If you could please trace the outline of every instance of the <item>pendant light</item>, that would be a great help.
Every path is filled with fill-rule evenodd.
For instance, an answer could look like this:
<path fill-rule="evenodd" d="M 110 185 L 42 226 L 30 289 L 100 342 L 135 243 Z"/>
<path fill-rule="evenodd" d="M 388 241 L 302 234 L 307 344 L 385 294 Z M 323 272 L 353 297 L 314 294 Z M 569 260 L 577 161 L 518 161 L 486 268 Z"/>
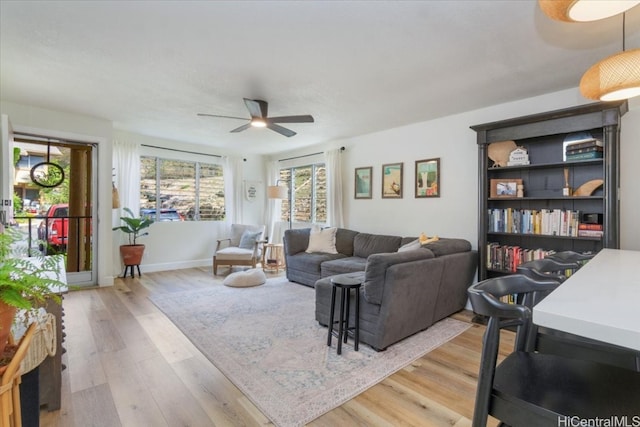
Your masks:
<path fill-rule="evenodd" d="M 635 6 L 640 4 L 640 0 L 539 0 L 539 5 L 542 11 L 552 19 L 569 22 L 584 22 L 593 21 L 610 17 L 625 12 Z"/>
<path fill-rule="evenodd" d="M 623 35 L 622 52 L 617 53 L 602 60 L 590 67 L 584 74 L 580 82 L 580 90 L 583 96 L 590 99 L 605 101 L 621 100 L 631 98 L 640 95 L 640 49 L 636 49 L 625 51 L 625 15 L 623 12 L 623 22 L 622 29 Z"/>
<path fill-rule="evenodd" d="M 640 95 L 640 49 L 625 51 L 625 12 L 630 9 L 640 4 L 640 0 L 537 0 L 541 9 L 549 18 L 567 22 L 585 22 L 603 19 L 622 13 L 623 17 L 622 33 L 622 52 L 610 56 L 596 63 L 585 72 L 580 82 L 580 90 L 583 96 L 590 99 L 605 101 L 621 100 L 630 98 Z"/>

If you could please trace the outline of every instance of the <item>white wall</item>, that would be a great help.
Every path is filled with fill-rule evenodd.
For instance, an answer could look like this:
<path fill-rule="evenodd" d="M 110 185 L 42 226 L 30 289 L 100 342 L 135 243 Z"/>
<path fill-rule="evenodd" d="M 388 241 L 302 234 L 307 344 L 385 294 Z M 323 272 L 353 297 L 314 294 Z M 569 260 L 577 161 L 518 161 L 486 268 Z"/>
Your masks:
<path fill-rule="evenodd" d="M 329 142 L 331 146 L 346 146 L 343 156 L 344 200 L 345 227 L 360 231 L 415 236 L 423 232 L 429 235 L 466 238 L 477 248 L 478 168 L 476 134 L 469 126 L 574 106 L 590 102 L 581 97 L 577 88 L 495 106 L 343 140 Z M 640 250 L 640 229 L 637 225 L 640 209 L 640 191 L 638 187 L 640 152 L 640 99 L 629 101 L 630 111 L 623 117 L 621 140 L 621 248 Z M 414 192 L 415 160 L 441 158 L 441 197 L 415 199 Z M 382 164 L 404 162 L 403 199 L 381 199 L 381 180 Z M 354 199 L 354 168 L 373 166 L 373 199 Z M 316 152 L 320 147 L 307 147 L 307 152 Z M 287 157 L 293 153 L 281 153 L 278 157 Z"/>

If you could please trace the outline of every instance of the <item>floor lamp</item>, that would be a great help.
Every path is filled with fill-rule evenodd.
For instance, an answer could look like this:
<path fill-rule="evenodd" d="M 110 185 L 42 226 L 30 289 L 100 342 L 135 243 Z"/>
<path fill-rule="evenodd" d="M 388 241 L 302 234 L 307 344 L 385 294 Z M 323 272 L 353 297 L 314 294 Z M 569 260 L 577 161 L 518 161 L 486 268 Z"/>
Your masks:
<path fill-rule="evenodd" d="M 291 200 L 292 202 L 291 193 L 288 187 L 279 185 L 280 182 L 288 182 L 281 180 L 277 180 L 276 185 L 272 186 L 268 186 L 267 191 L 267 195 L 269 199 L 284 200 L 289 200 L 289 229 L 293 228 L 292 227 L 292 218 L 293 210 Z"/>

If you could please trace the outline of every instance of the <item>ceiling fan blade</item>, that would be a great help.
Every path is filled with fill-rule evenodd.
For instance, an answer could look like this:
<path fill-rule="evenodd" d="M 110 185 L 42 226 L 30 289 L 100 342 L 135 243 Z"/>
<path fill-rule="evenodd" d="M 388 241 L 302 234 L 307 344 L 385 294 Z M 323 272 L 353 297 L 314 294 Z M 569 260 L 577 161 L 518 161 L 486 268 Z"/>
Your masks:
<path fill-rule="evenodd" d="M 250 120 L 250 119 L 232 116 L 218 115 L 202 113 L 197 113 L 198 116 L 202 116 L 220 118 L 238 119 L 241 120 Z"/>
<path fill-rule="evenodd" d="M 287 137 L 291 137 L 297 134 L 296 133 L 296 132 L 286 128 L 273 123 L 268 123 L 266 127 L 270 129 Z"/>
<path fill-rule="evenodd" d="M 253 100 L 244 98 L 244 102 L 252 117 L 266 118 L 268 113 L 268 103 L 264 101 L 260 100 Z"/>
<path fill-rule="evenodd" d="M 312 123 L 315 121 L 311 115 L 295 115 L 297 116 L 291 116 L 271 117 L 264 120 L 268 123 Z"/>
<path fill-rule="evenodd" d="M 230 131 L 231 133 L 235 133 L 243 131 L 250 128 L 251 127 L 251 123 L 247 123 L 247 124 L 241 126 Z"/>

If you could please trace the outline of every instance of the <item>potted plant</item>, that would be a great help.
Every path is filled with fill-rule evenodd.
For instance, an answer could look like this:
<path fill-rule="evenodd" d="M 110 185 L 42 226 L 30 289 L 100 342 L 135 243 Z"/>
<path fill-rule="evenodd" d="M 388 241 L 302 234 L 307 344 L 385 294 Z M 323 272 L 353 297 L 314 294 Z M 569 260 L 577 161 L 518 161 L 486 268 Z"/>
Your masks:
<path fill-rule="evenodd" d="M 5 230 L 0 224 L 0 355 L 2 354 L 7 343 L 11 328 L 17 309 L 29 310 L 43 305 L 48 297 L 60 302 L 60 298 L 55 290 L 67 285 L 59 280 L 59 268 L 61 255 L 55 256 L 43 256 L 36 251 L 32 258 L 25 257 L 26 253 L 18 247 L 17 243 L 26 241 L 26 235 L 18 230 L 10 227 Z"/>
<path fill-rule="evenodd" d="M 155 222 L 151 218 L 145 217 L 136 217 L 130 209 L 126 207 L 122 209 L 129 215 L 120 218 L 123 223 L 123 225 L 113 228 L 113 230 L 120 230 L 128 234 L 129 244 L 120 246 L 120 251 L 123 262 L 125 266 L 129 266 L 140 265 L 144 251 L 146 245 L 137 243 L 138 238 L 148 235 L 148 232 L 141 232 Z"/>

